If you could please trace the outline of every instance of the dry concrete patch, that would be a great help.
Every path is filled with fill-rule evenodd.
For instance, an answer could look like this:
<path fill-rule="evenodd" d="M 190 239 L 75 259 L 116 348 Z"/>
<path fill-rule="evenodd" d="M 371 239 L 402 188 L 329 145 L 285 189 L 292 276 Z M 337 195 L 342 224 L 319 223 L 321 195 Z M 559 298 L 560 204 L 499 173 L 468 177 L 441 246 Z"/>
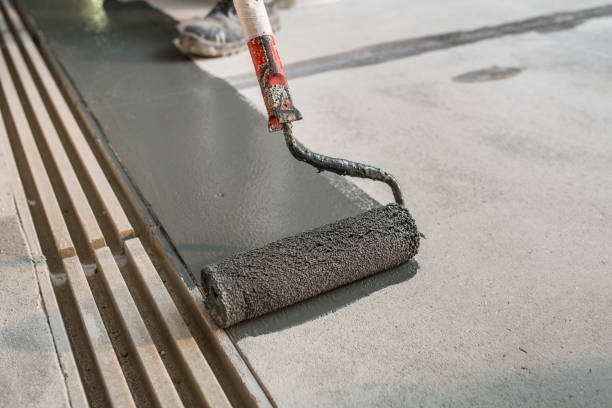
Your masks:
<path fill-rule="evenodd" d="M 321 74 L 292 81 L 292 90 L 306 119 L 295 126 L 295 133 L 312 149 L 386 166 L 397 177 L 405 191 L 407 204 L 426 236 L 417 258 L 420 271 L 411 279 L 377 290 L 327 315 L 273 326 L 278 331 L 242 326 L 238 342 L 281 406 L 305 406 L 313 394 L 319 406 L 555 406 L 607 406 L 612 390 L 604 385 L 612 376 L 612 332 L 606 318 L 612 306 L 612 284 L 609 259 L 612 225 L 612 182 L 610 128 L 609 36 L 612 25 L 610 18 L 589 21 L 572 30 L 510 37 L 363 68 Z M 381 203 L 392 199 L 389 192 L 375 184 L 355 179 L 355 183 Z M 519 74 L 496 81 L 488 66 L 523 68 Z M 263 111 L 258 88 L 250 88 L 242 93 Z M 469 83 L 452 81 L 460 73 L 468 73 Z M 270 348 L 276 350 L 273 362 L 268 357 Z M 327 96 L 325 105 L 319 104 L 322 92 Z"/>

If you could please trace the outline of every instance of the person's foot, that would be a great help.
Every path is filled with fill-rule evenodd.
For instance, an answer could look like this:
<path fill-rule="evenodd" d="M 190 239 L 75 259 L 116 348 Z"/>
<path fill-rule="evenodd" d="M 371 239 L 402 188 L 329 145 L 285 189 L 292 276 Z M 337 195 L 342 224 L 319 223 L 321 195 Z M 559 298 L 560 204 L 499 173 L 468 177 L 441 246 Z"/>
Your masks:
<path fill-rule="evenodd" d="M 228 56 L 242 51 L 247 48 L 242 29 L 232 0 L 219 0 L 212 10 L 204 17 L 198 19 L 185 27 L 179 39 L 179 45 L 182 51 L 189 54 L 208 57 Z M 265 0 L 266 7 L 272 27 L 275 31 L 280 27 L 280 23 L 275 0 Z"/>

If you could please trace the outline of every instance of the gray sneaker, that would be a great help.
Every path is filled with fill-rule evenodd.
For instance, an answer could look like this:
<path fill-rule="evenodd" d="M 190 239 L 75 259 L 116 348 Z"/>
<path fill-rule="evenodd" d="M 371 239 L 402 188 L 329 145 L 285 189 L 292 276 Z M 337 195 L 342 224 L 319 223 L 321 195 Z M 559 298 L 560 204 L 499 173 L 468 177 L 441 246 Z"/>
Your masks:
<path fill-rule="evenodd" d="M 183 52 L 197 56 L 212 57 L 228 56 L 244 51 L 247 47 L 239 20 L 232 0 L 219 0 L 212 10 L 204 17 L 198 19 L 185 27 L 179 39 L 179 46 Z M 276 5 L 276 0 L 266 0 L 265 4 L 273 30 L 277 31 L 280 27 L 280 21 Z"/>

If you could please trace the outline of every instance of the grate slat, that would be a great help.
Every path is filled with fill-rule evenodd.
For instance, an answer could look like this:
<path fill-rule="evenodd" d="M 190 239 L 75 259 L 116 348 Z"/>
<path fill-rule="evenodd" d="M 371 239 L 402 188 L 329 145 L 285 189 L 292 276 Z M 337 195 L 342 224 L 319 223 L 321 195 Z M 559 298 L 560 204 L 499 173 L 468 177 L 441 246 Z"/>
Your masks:
<path fill-rule="evenodd" d="M 101 375 L 106 395 L 112 405 L 119 407 L 136 407 L 126 381 L 124 377 L 118 360 L 98 309 L 81 264 L 77 256 L 63 259 L 64 269 L 71 292 L 78 306 L 78 311 L 81 322 L 85 328 L 90 347 L 94 354 L 97 367 Z"/>
<path fill-rule="evenodd" d="M 105 239 L 75 172 L 65 151 L 62 146 L 59 136 L 48 113 L 42 98 L 37 88 L 12 34 L 6 30 L 3 36 L 5 46 L 12 61 L 29 103 L 35 116 L 47 147 L 49 151 L 73 206 L 79 223 L 88 241 L 89 247 L 93 251 L 106 245 Z M 6 27 L 6 22 L 0 12 L 0 27 Z"/>
<path fill-rule="evenodd" d="M 29 167 L 32 173 L 36 189 L 51 229 L 52 237 L 61 258 L 76 256 L 76 252 L 61 210 L 56 198 L 52 185 L 46 170 L 24 110 L 8 68 L 4 55 L 0 52 L 0 84 L 7 102 L 7 108 L 12 118 Z M 7 28 L 2 26 L 0 21 L 0 31 L 5 32 Z"/>
<path fill-rule="evenodd" d="M 129 333 L 129 343 L 136 354 L 147 382 L 148 388 L 158 406 L 179 407 L 184 406 L 167 372 L 142 318 L 109 248 L 106 247 L 96 250 L 95 255 L 98 270 L 102 276 L 106 289 L 111 295 L 113 305 L 119 313 L 124 330 Z"/>
<path fill-rule="evenodd" d="M 16 34 L 45 89 L 53 106 L 73 145 L 92 185 L 96 187 L 96 192 L 110 218 L 115 233 L 120 241 L 134 236 L 134 230 L 120 203 L 95 156 L 73 114 L 37 47 L 28 31 L 26 30 L 20 17 L 10 2 L 6 0 L 2 0 L 1 4 L 4 8 L 11 23 L 15 29 Z"/>
<path fill-rule="evenodd" d="M 212 370 L 200 351 L 188 328 L 156 270 L 138 237 L 125 242 L 126 253 L 130 262 L 137 273 L 137 277 L 142 287 L 144 288 L 158 318 L 162 323 L 172 340 L 172 344 L 180 356 L 182 364 L 188 371 L 189 375 L 196 386 L 201 402 L 210 407 L 229 407 L 230 404 Z"/>

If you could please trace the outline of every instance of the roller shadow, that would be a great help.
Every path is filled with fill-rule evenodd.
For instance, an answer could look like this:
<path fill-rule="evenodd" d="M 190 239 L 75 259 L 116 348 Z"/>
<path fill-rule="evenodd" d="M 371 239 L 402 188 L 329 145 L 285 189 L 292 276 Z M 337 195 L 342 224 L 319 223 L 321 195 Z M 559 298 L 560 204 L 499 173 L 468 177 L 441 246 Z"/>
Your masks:
<path fill-rule="evenodd" d="M 406 282 L 415 276 L 419 268 L 418 262 L 413 259 L 399 267 L 371 276 L 283 309 L 239 324 L 227 329 L 237 342 L 244 338 L 262 335 L 284 330 L 307 322 L 341 309 L 384 288 Z"/>

